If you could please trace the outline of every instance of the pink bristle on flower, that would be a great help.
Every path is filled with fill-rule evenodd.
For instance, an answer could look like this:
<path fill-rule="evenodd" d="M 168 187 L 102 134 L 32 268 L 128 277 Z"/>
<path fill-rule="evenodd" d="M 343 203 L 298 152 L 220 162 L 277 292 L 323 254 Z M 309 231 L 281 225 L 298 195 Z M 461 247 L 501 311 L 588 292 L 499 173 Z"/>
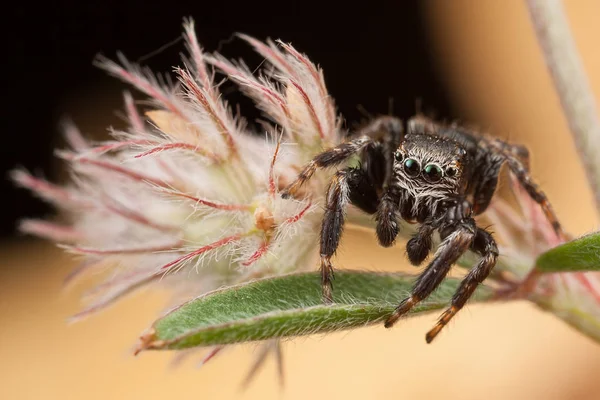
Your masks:
<path fill-rule="evenodd" d="M 124 55 L 118 53 L 117 57 L 123 66 L 101 55 L 97 56 L 95 61 L 95 65 L 105 70 L 112 75 L 130 84 L 137 89 L 144 93 L 161 106 L 179 116 L 187 119 L 189 113 L 185 108 L 181 99 L 174 93 L 174 89 L 164 87 L 153 74 L 148 71 L 143 70 L 138 66 L 131 64 Z"/>
<path fill-rule="evenodd" d="M 76 242 L 83 239 L 83 235 L 72 227 L 50 222 L 48 221 L 32 219 L 23 219 L 19 225 L 19 229 L 21 232 L 45 238 L 56 242 L 67 243 Z"/>
<path fill-rule="evenodd" d="M 131 94 L 127 91 L 123 94 L 128 120 L 132 130 L 142 132 L 145 130 L 145 124 L 134 103 L 134 100 Z"/>

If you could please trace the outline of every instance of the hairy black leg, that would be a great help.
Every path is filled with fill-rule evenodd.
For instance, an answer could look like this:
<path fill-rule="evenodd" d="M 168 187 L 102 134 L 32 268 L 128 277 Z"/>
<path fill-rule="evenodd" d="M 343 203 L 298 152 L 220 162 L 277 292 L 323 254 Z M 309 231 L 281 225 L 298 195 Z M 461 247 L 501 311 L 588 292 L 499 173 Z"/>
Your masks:
<path fill-rule="evenodd" d="M 532 199 L 540 205 L 547 219 L 550 223 L 558 236 L 565 237 L 565 234 L 551 205 L 546 195 L 533 180 L 529 171 L 529 158 L 528 153 L 522 146 L 512 146 L 499 140 L 491 140 L 488 142 L 492 150 L 503 155 L 511 171 Z"/>
<path fill-rule="evenodd" d="M 508 151 L 511 155 L 519 160 L 527 171 L 530 171 L 530 157 L 529 150 L 524 146 L 511 144 L 513 145 L 508 145 Z"/>
<path fill-rule="evenodd" d="M 565 237 L 565 234 L 557 217 L 546 195 L 537 185 L 532 179 L 528 171 L 524 169 L 522 164 L 518 161 L 514 159 L 507 159 L 510 168 L 532 199 L 540 205 L 546 217 L 559 237 Z"/>
<path fill-rule="evenodd" d="M 426 268 L 424 272 L 418 277 L 409 297 L 402 301 L 385 323 L 386 328 L 392 327 L 397 320 L 413 308 L 416 304 L 425 299 L 436 289 L 446 276 L 452 266 L 469 248 L 473 242 L 475 236 L 476 228 L 474 220 L 470 218 L 462 221 L 452 227 L 453 231 L 443 240 L 434 256 L 434 258 Z"/>
<path fill-rule="evenodd" d="M 425 221 L 419 228 L 416 234 L 407 242 L 406 249 L 408 257 L 412 265 L 418 266 L 426 259 L 432 247 L 432 236 L 434 231 L 434 227 L 431 221 Z"/>
<path fill-rule="evenodd" d="M 476 267 L 472 268 L 463 280 L 453 297 L 451 302 L 451 306 L 443 313 L 435 326 L 426 335 L 426 340 L 429 344 L 466 303 L 473 294 L 479 284 L 483 282 L 488 276 L 496 264 L 498 253 L 497 245 L 491 234 L 480 228 L 478 228 L 475 235 L 471 249 L 482 256 Z"/>
<path fill-rule="evenodd" d="M 375 119 L 352 135 L 352 139 L 333 148 L 324 151 L 313 158 L 302 170 L 296 180 L 285 189 L 282 193 L 282 197 L 286 198 L 293 196 L 298 189 L 307 181 L 311 178 L 318 169 L 332 167 L 340 164 L 363 149 L 366 146 L 375 142 L 380 142 L 385 143 L 387 147 L 394 148 L 385 152 L 387 153 L 392 152 L 396 149 L 403 137 L 403 131 L 402 122 L 398 119 L 394 117 L 384 116 Z"/>
<path fill-rule="evenodd" d="M 320 265 L 322 290 L 324 303 L 332 303 L 332 288 L 333 268 L 331 259 L 337 250 L 342 233 L 345 217 L 345 210 L 349 197 L 348 175 L 353 172 L 348 169 L 342 171 L 338 171 L 332 179 L 328 189 L 326 197 L 325 212 L 323 218 L 320 237 L 320 253 L 321 261 Z"/>
<path fill-rule="evenodd" d="M 300 187 L 313 176 L 317 169 L 336 166 L 345 161 L 350 157 L 358 152 L 366 145 L 373 140 L 367 136 L 361 136 L 348 142 L 343 143 L 335 147 L 321 153 L 314 157 L 302 170 L 294 182 L 287 187 L 282 193 L 282 198 L 287 198 L 293 196 Z"/>
<path fill-rule="evenodd" d="M 501 154 L 506 158 L 513 158 L 519 161 L 523 166 L 523 168 L 529 172 L 530 168 L 530 159 L 529 150 L 525 146 L 514 144 L 508 143 L 496 138 L 485 138 L 486 144 L 492 149 Z"/>

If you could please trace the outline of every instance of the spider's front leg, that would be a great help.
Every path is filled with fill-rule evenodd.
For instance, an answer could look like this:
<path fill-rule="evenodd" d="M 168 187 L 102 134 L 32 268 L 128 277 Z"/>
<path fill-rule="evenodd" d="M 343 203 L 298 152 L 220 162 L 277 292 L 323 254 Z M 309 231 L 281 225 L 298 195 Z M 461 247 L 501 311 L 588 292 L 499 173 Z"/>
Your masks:
<path fill-rule="evenodd" d="M 309 180 L 318 169 L 332 167 L 340 164 L 345 161 L 353 155 L 357 153 L 368 144 L 372 142 L 371 138 L 367 136 L 361 136 L 348 142 L 343 143 L 335 147 L 325 151 L 319 154 L 304 167 L 294 182 L 287 187 L 281 194 L 283 198 L 293 197 L 301 186 Z"/>
<path fill-rule="evenodd" d="M 453 297 L 451 302 L 451 306 L 443 313 L 435 326 L 426 335 L 426 340 L 429 344 L 466 303 L 473 294 L 479 284 L 483 282 L 488 276 L 496 264 L 498 256 L 498 249 L 495 241 L 490 233 L 478 227 L 472 244 L 471 249 L 482 257 L 476 266 L 472 268 L 463 280 Z"/>
<path fill-rule="evenodd" d="M 334 272 L 331 260 L 339 245 L 345 220 L 345 211 L 349 201 L 363 210 L 371 213 L 375 211 L 379 200 L 374 186 L 365 171 L 357 168 L 348 168 L 336 173 L 331 180 L 326 197 L 326 201 L 320 236 L 320 265 L 323 300 L 327 303 L 332 303 L 332 280 Z"/>
<path fill-rule="evenodd" d="M 387 148 L 386 152 L 393 153 L 403 138 L 403 127 L 402 122 L 398 118 L 387 116 L 383 116 L 375 119 L 357 132 L 354 138 L 335 147 L 324 151 L 313 158 L 301 171 L 295 181 L 286 188 L 282 193 L 283 198 L 293 197 L 301 186 L 309 180 L 318 169 L 333 167 L 339 165 L 354 155 L 358 153 L 368 145 L 376 143 L 385 143 Z"/>
<path fill-rule="evenodd" d="M 410 296 L 402 301 L 385 323 L 386 328 L 392 327 L 397 320 L 409 311 L 421 301 L 427 298 L 440 284 L 444 279 L 452 266 L 471 246 L 475 237 L 477 228 L 473 219 L 469 217 L 444 227 L 443 231 L 450 231 L 440 245 L 432 260 L 421 275 L 417 279 Z"/>

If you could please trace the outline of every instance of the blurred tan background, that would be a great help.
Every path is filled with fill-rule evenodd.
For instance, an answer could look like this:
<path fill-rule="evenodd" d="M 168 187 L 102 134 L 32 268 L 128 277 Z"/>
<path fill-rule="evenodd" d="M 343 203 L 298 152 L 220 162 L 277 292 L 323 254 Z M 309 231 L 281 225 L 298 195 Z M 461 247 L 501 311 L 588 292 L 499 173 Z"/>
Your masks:
<path fill-rule="evenodd" d="M 166 300 L 162 293 L 143 292 L 130 297 L 105 312 L 70 326 L 64 320 L 78 309 L 79 288 L 63 291 L 61 281 L 74 264 L 55 247 L 35 241 L 17 240 L 2 244 L 0 276 L 0 399 L 143 399 L 166 398 L 189 399 L 301 399 L 308 398 L 341 399 L 399 398 L 404 399 L 600 399 L 600 347 L 553 317 L 523 303 L 467 307 L 431 346 L 425 344 L 424 336 L 437 315 L 406 320 L 390 331 L 379 326 L 343 333 L 297 339 L 284 346 L 286 381 L 284 389 L 279 388 L 274 363 L 270 360 L 248 389 L 240 392 L 239 385 L 251 363 L 256 346 L 248 345 L 232 348 L 198 370 L 192 360 L 172 370 L 169 366 L 174 353 L 148 352 L 133 358 L 131 350 L 139 334 L 149 325 Z M 523 1 L 436 0 L 423 2 L 435 51 L 443 61 L 437 67 L 451 90 L 453 100 L 470 122 L 502 137 L 527 144 L 533 154 L 533 173 L 552 201 L 566 229 L 578 235 L 598 228 L 598 220 L 583 174 L 531 28 Z M 568 16 L 596 97 L 600 100 L 600 55 L 598 51 L 600 2 L 594 0 L 566 0 Z M 336 265 L 347 268 L 406 269 L 402 244 L 393 249 L 379 249 L 372 234 L 348 230 Z"/>

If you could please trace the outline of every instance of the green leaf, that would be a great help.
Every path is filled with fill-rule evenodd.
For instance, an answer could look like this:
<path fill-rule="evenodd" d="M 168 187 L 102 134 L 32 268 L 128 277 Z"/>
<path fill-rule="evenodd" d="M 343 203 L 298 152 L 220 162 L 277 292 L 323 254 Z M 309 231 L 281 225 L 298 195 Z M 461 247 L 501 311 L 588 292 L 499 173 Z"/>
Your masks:
<path fill-rule="evenodd" d="M 586 271 L 600 271 L 600 232 L 596 232 L 579 238 L 567 243 L 558 246 L 540 255 L 537 260 L 536 267 L 540 272 L 563 272 Z"/>
<path fill-rule="evenodd" d="M 324 305 L 321 297 L 320 276 L 317 272 L 294 274 L 260 280 L 212 292 L 183 304 L 156 321 L 147 334 L 143 336 L 139 350 L 150 349 L 179 349 L 201 346 L 219 345 L 305 335 L 355 328 L 383 321 L 410 291 L 414 277 L 396 273 L 392 274 L 356 271 L 337 271 L 334 283 L 334 304 Z M 412 315 L 446 307 L 459 283 L 457 279 L 447 278 L 438 290 L 412 311 Z M 473 301 L 483 301 L 492 298 L 492 289 L 481 285 L 474 297 Z"/>

